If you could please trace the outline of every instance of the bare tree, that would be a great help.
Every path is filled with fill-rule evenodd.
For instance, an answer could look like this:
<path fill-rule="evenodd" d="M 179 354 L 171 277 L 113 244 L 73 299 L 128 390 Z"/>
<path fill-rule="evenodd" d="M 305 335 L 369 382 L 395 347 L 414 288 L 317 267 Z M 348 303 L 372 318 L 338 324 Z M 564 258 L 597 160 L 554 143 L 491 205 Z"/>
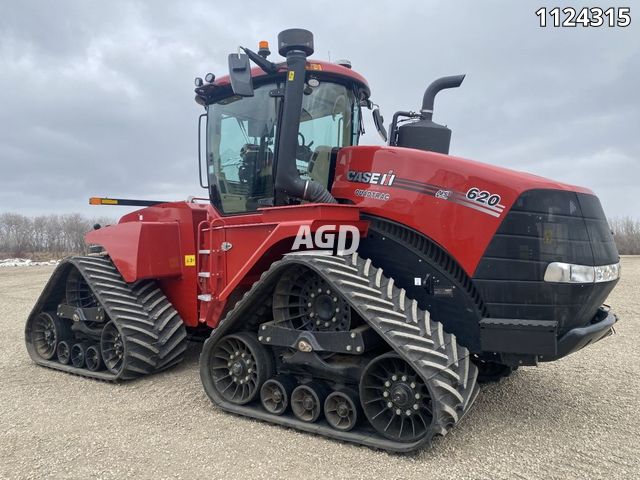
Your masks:
<path fill-rule="evenodd" d="M 24 254 L 30 250 L 32 246 L 33 223 L 31 219 L 22 215 L 13 213 L 5 213 L 0 215 L 0 236 L 7 251 L 19 256 Z"/>
<path fill-rule="evenodd" d="M 640 220 L 633 219 L 630 217 L 625 217 L 621 218 L 614 218 L 610 220 L 610 225 L 614 234 L 614 238 L 620 254 L 636 255 L 640 254 Z"/>
<path fill-rule="evenodd" d="M 106 225 L 116 223 L 108 218 L 90 219 L 79 214 L 74 214 L 39 216 L 32 218 L 16 213 L 2 213 L 0 217 L 0 256 L 22 257 L 40 253 L 58 257 L 69 254 L 82 253 L 86 251 L 84 240 L 85 234 L 92 229 L 94 224 Z"/>

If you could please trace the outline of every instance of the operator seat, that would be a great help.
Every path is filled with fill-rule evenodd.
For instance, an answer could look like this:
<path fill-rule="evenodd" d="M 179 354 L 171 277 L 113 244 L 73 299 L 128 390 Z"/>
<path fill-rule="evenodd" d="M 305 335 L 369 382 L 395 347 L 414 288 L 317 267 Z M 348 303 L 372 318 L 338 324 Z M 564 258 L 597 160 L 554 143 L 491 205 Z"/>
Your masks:
<path fill-rule="evenodd" d="M 311 178 L 321 184 L 321 185 L 328 186 L 331 167 L 331 160 L 333 147 L 329 146 L 321 145 L 316 147 L 309 162 L 308 171 Z"/>

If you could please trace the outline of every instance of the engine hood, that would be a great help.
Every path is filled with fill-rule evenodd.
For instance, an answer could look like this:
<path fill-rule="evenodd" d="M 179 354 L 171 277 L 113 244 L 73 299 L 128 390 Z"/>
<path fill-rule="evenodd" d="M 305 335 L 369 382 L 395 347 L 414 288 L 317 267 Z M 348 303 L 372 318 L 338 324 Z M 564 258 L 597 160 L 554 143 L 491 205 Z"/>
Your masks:
<path fill-rule="evenodd" d="M 592 190 L 555 181 L 531 174 L 453 156 L 399 147 L 375 146 L 360 146 L 341 149 L 338 154 L 332 193 L 337 199 L 358 205 L 367 213 L 389 219 L 408 226 L 426 235 L 450 253 L 467 273 L 472 276 L 483 254 L 504 218 L 518 198 L 526 191 L 547 189 L 593 195 Z"/>

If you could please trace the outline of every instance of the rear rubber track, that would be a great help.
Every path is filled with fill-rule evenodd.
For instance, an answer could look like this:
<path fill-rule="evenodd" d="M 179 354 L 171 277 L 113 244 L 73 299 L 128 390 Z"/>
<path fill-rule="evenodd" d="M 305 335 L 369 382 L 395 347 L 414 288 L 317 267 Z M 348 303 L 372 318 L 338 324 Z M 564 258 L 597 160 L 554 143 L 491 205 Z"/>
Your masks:
<path fill-rule="evenodd" d="M 143 280 L 130 284 L 126 283 L 110 259 L 106 257 L 92 256 L 81 256 L 64 259 L 51 277 L 29 318 L 26 332 L 27 348 L 33 361 L 39 365 L 86 377 L 109 381 L 127 380 L 157 372 L 178 364 L 183 358 L 187 343 L 186 330 L 182 320 L 167 298 L 153 280 Z M 106 371 L 92 372 L 86 369 L 61 364 L 53 360 L 45 360 L 39 357 L 30 344 L 28 327 L 31 319 L 45 309 L 52 310 L 51 300 L 47 298 L 64 286 L 69 268 L 75 268 L 80 272 L 110 320 L 115 323 L 123 335 L 125 346 L 125 357 L 124 366 L 117 375 Z"/>
<path fill-rule="evenodd" d="M 287 255 L 269 268 L 228 314 L 204 345 L 200 361 L 200 371 L 205 390 L 213 402 L 224 410 L 329 437 L 394 452 L 406 453 L 428 445 L 436 435 L 444 435 L 464 417 L 478 395 L 477 368 L 471 361 L 469 351 L 457 343 L 455 336 L 444 331 L 442 324 L 431 319 L 429 313 L 419 308 L 416 301 L 407 297 L 404 290 L 396 287 L 393 280 L 385 277 L 382 270 L 373 266 L 371 260 L 362 259 L 356 254 L 345 256 L 333 256 L 315 252 L 302 252 Z M 401 357 L 410 364 L 426 383 L 432 396 L 433 420 L 427 434 L 419 440 L 411 443 L 393 441 L 374 434 L 371 430 L 342 432 L 320 423 L 306 423 L 293 418 L 269 414 L 260 407 L 240 406 L 226 401 L 217 394 L 208 371 L 207 354 L 219 339 L 228 333 L 242 329 L 251 318 L 256 307 L 266 302 L 282 272 L 295 265 L 303 265 L 317 273 L 332 287 L 341 292 L 350 305 L 389 345 Z"/>

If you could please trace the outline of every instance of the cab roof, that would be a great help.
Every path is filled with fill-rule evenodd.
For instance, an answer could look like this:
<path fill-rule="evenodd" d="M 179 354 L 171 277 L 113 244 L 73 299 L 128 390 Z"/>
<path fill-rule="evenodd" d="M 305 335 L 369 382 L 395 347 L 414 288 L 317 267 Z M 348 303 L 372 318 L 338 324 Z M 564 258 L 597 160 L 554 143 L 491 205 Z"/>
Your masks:
<path fill-rule="evenodd" d="M 306 65 L 306 71 L 317 73 L 319 78 L 329 80 L 333 79 L 340 80 L 340 79 L 355 82 L 363 91 L 367 99 L 370 95 L 370 89 L 367 81 L 363 76 L 351 69 L 334 63 L 312 59 L 308 59 Z M 227 90 L 230 85 L 230 79 L 229 75 L 224 75 L 210 84 L 206 84 L 201 87 L 197 87 L 195 91 L 198 95 L 205 98 L 214 96 L 218 96 L 216 90 L 221 89 Z M 251 70 L 251 75 L 254 80 L 259 80 L 278 77 L 282 75 L 288 70 L 285 61 L 277 64 L 277 74 L 268 74 L 259 67 L 253 67 Z"/>

